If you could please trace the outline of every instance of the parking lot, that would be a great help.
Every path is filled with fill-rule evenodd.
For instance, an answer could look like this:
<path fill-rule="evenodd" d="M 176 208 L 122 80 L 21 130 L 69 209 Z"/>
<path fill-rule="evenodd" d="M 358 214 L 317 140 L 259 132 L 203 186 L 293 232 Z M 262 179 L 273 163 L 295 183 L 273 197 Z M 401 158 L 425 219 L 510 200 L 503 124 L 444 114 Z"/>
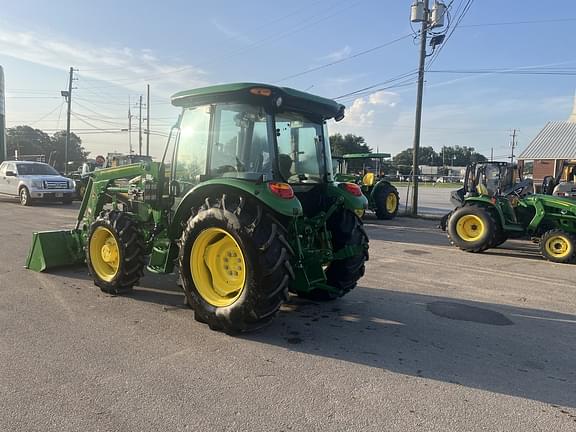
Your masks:
<path fill-rule="evenodd" d="M 0 388 L 1 394 L 0 431 L 138 431 L 142 430 L 311 431 L 513 430 L 576 431 L 576 285 L 573 266 L 544 262 L 530 242 L 512 241 L 482 254 L 468 254 L 451 247 L 435 221 L 404 218 L 388 221 L 365 220 L 370 240 L 370 261 L 357 289 L 339 301 L 321 304 L 292 298 L 269 328 L 237 338 L 214 332 L 194 320 L 173 277 L 146 276 L 132 294 L 122 297 L 107 296 L 91 283 L 84 268 L 62 270 L 45 275 L 23 269 L 33 231 L 73 226 L 79 205 L 42 205 L 26 208 L 8 200 L 0 200 Z"/>

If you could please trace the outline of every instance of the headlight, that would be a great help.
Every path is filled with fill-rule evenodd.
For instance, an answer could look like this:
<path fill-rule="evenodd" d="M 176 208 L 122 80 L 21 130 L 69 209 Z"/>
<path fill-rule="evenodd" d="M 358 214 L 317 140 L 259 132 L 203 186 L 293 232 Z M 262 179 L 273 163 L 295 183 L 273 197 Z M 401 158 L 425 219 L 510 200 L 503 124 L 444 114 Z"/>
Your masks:
<path fill-rule="evenodd" d="M 33 188 L 40 189 L 44 188 L 43 187 L 43 185 L 42 181 L 38 180 L 33 180 L 31 184 Z"/>

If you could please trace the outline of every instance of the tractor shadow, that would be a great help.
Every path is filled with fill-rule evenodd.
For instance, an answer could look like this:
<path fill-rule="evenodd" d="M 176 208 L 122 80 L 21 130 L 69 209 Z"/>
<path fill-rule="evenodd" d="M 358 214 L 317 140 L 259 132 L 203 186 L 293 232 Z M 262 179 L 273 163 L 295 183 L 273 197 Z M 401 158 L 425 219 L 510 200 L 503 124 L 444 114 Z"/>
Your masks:
<path fill-rule="evenodd" d="M 553 312 L 393 291 L 358 287 L 347 297 L 332 303 L 315 303 L 292 297 L 269 327 L 253 334 L 243 335 L 243 339 L 282 347 L 289 350 L 354 363 L 408 376 L 435 380 L 493 392 L 576 408 L 576 368 L 573 363 L 576 356 L 576 316 Z"/>

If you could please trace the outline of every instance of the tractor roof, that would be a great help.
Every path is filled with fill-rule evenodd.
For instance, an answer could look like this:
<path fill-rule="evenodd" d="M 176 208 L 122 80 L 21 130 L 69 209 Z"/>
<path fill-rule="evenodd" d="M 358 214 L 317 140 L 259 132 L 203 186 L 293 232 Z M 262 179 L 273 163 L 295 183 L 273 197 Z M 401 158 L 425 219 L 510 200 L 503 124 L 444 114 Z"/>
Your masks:
<path fill-rule="evenodd" d="M 388 153 L 352 153 L 350 154 L 346 154 L 342 155 L 342 159 L 379 159 L 388 158 L 392 155 Z"/>
<path fill-rule="evenodd" d="M 217 103 L 245 103 L 254 105 L 275 106 L 277 99 L 281 97 L 280 110 L 285 111 L 296 111 L 320 116 L 325 119 L 336 117 L 343 115 L 344 106 L 332 100 L 297 90 L 289 88 L 257 83 L 234 83 L 198 88 L 179 92 L 173 95 L 171 99 L 173 106 L 191 107 Z"/>

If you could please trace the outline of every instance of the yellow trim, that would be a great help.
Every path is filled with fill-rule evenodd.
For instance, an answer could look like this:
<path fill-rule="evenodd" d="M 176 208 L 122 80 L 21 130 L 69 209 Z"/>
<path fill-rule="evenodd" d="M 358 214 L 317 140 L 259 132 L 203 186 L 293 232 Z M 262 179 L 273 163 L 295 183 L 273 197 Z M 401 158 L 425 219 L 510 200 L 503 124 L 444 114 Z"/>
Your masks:
<path fill-rule="evenodd" d="M 246 262 L 241 248 L 232 235 L 223 229 L 212 227 L 202 231 L 193 242 L 190 259 L 190 269 L 195 286 L 201 297 L 208 303 L 216 307 L 226 307 L 234 303 L 240 296 L 245 288 L 246 280 Z"/>
<path fill-rule="evenodd" d="M 375 174 L 372 172 L 368 172 L 363 176 L 362 183 L 364 186 L 368 186 L 369 187 L 374 185 L 375 179 Z"/>
<path fill-rule="evenodd" d="M 120 262 L 120 249 L 117 241 L 112 232 L 107 228 L 99 225 L 94 231 L 90 239 L 89 246 L 90 259 L 93 268 L 97 276 L 103 281 L 110 282 L 115 278 L 118 273 Z"/>
<path fill-rule="evenodd" d="M 568 256 L 572 253 L 572 245 L 569 239 L 561 235 L 556 235 L 547 239 L 545 245 L 545 249 L 548 254 L 552 257 L 560 259 L 564 258 Z"/>
<path fill-rule="evenodd" d="M 390 192 L 387 196 L 386 201 L 386 208 L 388 213 L 393 213 L 397 210 L 398 200 L 395 193 L 394 192 Z"/>
<path fill-rule="evenodd" d="M 479 239 L 484 233 L 485 228 L 482 219 L 475 215 L 469 214 L 463 216 L 459 218 L 456 224 L 456 231 L 459 237 L 463 240 L 469 242 L 475 241 Z"/>

